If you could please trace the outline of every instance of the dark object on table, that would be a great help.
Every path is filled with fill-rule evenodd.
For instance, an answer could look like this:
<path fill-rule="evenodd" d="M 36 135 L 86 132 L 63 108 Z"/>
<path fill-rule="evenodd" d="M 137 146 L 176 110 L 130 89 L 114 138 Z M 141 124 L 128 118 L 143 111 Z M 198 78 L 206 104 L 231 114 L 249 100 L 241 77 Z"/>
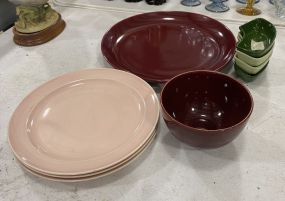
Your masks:
<path fill-rule="evenodd" d="M 0 31 L 4 31 L 8 29 L 13 26 L 13 25 L 17 18 L 16 13 L 16 9 L 14 5 L 6 0 L 0 0 Z"/>
<path fill-rule="evenodd" d="M 141 0 L 124 0 L 127 2 L 139 2 L 143 0 Z"/>
<path fill-rule="evenodd" d="M 147 4 L 152 5 L 161 5 L 167 2 L 165 1 L 167 0 L 145 0 Z"/>
<path fill-rule="evenodd" d="M 163 117 L 171 133 L 178 139 L 192 146 L 198 147 L 211 148 L 218 147 L 227 144 L 237 137 L 245 126 L 253 110 L 253 100 L 251 94 L 244 85 L 232 78 L 224 74 L 211 71 L 194 71 L 179 75 L 168 82 L 163 89 L 161 93 L 161 101 Z"/>

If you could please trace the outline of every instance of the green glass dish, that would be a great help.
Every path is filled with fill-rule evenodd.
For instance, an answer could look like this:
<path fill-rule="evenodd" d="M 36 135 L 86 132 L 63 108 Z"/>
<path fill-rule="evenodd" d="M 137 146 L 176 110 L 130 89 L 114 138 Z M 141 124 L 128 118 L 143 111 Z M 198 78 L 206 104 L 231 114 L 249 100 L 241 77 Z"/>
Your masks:
<path fill-rule="evenodd" d="M 276 36 L 276 29 L 274 25 L 268 21 L 262 18 L 257 18 L 239 27 L 240 31 L 240 35 L 239 40 L 237 44 L 237 49 L 242 52 L 250 56 L 258 58 L 263 56 L 270 51 L 271 48 L 273 47 Z"/>
<path fill-rule="evenodd" d="M 256 79 L 257 76 L 258 78 L 258 74 L 259 75 L 267 68 L 269 61 L 262 70 L 261 70 L 256 74 L 249 74 L 247 73 L 243 70 L 235 63 L 234 66 L 235 71 L 238 76 L 243 80 L 247 82 L 250 82 Z"/>

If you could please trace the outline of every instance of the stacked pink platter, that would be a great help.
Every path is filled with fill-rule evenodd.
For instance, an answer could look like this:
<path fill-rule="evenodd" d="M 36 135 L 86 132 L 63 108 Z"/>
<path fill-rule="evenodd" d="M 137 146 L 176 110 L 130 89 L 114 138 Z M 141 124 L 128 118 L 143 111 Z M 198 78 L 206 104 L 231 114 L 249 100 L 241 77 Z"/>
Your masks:
<path fill-rule="evenodd" d="M 159 103 L 155 92 L 144 80 L 130 73 L 113 69 L 92 69 L 68 73 L 46 83 L 35 90 L 22 101 L 12 116 L 9 127 L 9 142 L 14 154 L 23 168 L 35 175 L 52 180 L 67 182 L 81 181 L 97 178 L 109 174 L 122 168 L 132 161 L 145 150 L 155 137 L 159 116 Z"/>

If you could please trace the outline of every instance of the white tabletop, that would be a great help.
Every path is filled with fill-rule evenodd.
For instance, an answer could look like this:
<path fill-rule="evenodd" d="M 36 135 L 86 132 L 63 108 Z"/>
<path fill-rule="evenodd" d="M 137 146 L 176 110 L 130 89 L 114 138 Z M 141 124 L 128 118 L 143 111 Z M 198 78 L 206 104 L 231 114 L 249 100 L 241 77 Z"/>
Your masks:
<path fill-rule="evenodd" d="M 20 200 L 39 201 L 43 200 L 74 201 L 100 200 L 105 201 L 121 200 L 132 201 L 149 201 L 153 200 L 170 201 L 179 200 L 200 201 L 285 201 L 285 85 L 284 81 L 285 69 L 285 30 L 282 26 L 278 28 L 278 32 L 274 51 L 268 67 L 254 82 L 246 83 L 253 96 L 255 105 L 253 113 L 247 126 L 238 138 L 231 143 L 218 149 L 200 150 L 192 148 L 175 139 L 169 132 L 162 119 L 160 131 L 154 143 L 136 160 L 130 165 L 116 173 L 93 181 L 67 184 L 48 181 L 33 176 L 21 169 L 19 165 L 15 160 L 7 142 L 8 123 L 12 113 L 23 98 L 42 83 L 67 72 L 88 68 L 109 67 L 103 59 L 100 48 L 101 37 L 115 23 L 135 13 L 98 11 L 98 10 L 61 7 L 57 7 L 67 24 L 65 31 L 52 41 L 42 45 L 33 47 L 21 47 L 14 44 L 12 40 L 13 35 L 11 29 L 0 35 L 0 200 Z M 239 23 L 226 21 L 225 23 L 237 36 Z M 233 72 L 229 73 L 234 76 Z"/>

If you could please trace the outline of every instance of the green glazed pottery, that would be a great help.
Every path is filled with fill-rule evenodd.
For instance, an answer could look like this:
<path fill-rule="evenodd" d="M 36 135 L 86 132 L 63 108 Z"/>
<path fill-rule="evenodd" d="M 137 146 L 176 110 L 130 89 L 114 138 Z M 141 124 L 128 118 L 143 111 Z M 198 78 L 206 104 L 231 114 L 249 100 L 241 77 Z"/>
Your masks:
<path fill-rule="evenodd" d="M 234 68 L 237 75 L 243 80 L 247 82 L 250 82 L 256 79 L 256 77 L 262 73 L 266 68 L 267 67 L 269 62 L 268 62 L 264 68 L 256 74 L 252 75 L 254 74 L 249 74 L 244 71 L 239 67 L 235 64 L 234 63 Z"/>
<path fill-rule="evenodd" d="M 264 63 L 264 62 L 268 61 L 271 56 L 273 52 L 274 46 L 273 46 L 268 53 L 267 53 L 262 57 L 258 58 L 252 57 L 238 50 L 236 50 L 236 57 L 249 65 L 253 67 L 257 67 Z"/>
<path fill-rule="evenodd" d="M 236 56 L 235 57 L 235 64 L 239 67 L 244 71 L 249 74 L 256 74 L 260 71 L 266 66 L 269 61 L 269 59 L 268 59 L 263 63 L 260 65 L 255 67 L 251 66 L 242 60 L 240 59 Z"/>
<path fill-rule="evenodd" d="M 237 38 L 239 43 L 241 41 L 242 37 L 241 33 L 239 31 Z"/>
<path fill-rule="evenodd" d="M 268 53 L 273 46 L 274 45 L 274 41 L 276 37 L 276 29 L 274 25 L 268 21 L 262 18 L 257 18 L 239 27 L 241 33 L 241 37 L 238 43 L 237 44 L 237 49 L 242 52 L 246 54 L 256 58 L 261 57 Z"/>

